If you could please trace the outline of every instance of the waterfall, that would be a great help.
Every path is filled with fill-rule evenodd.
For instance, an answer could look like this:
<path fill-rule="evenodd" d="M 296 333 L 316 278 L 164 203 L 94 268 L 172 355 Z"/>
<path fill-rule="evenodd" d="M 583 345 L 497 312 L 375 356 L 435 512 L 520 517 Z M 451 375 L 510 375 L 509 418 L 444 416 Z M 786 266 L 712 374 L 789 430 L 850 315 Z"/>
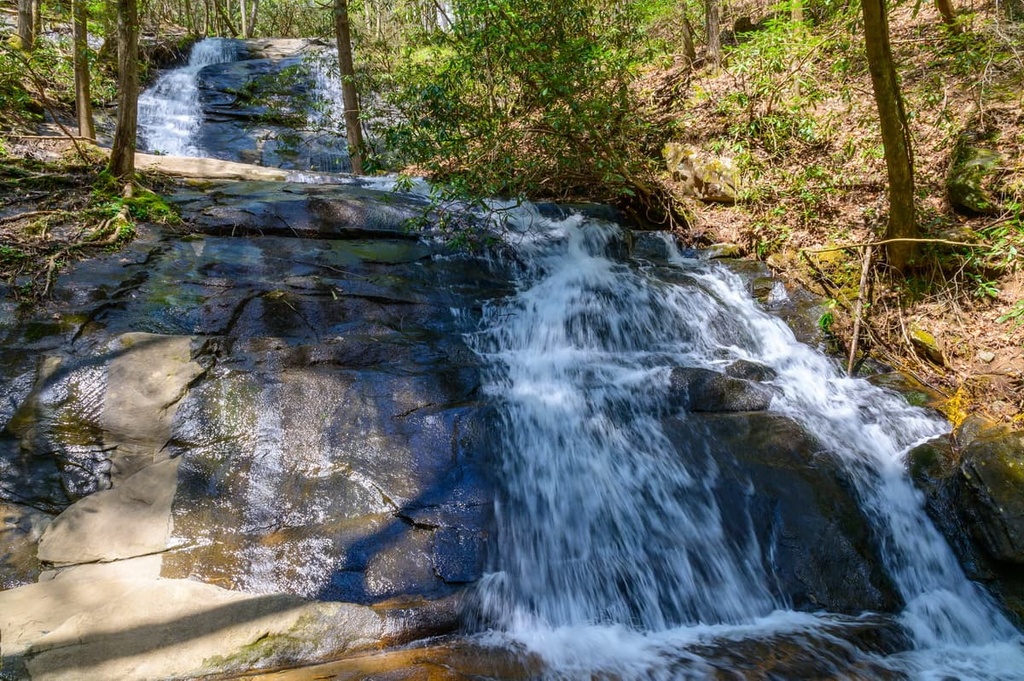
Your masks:
<path fill-rule="evenodd" d="M 186 66 L 167 71 L 160 75 L 154 85 L 140 95 L 138 107 L 139 146 L 141 150 L 177 156 L 202 156 L 202 151 L 195 142 L 195 137 L 201 123 L 201 113 L 199 103 L 198 74 L 206 66 L 234 61 L 237 57 L 238 43 L 230 39 L 208 38 L 195 43 Z"/>
<path fill-rule="evenodd" d="M 311 132 L 309 167 L 319 172 L 330 173 L 351 172 L 351 162 L 349 158 L 346 138 L 337 132 L 345 129 L 344 108 L 337 51 L 329 49 L 318 49 L 308 52 L 304 61 L 309 70 L 314 104 L 307 114 L 307 125 Z"/>
<path fill-rule="evenodd" d="M 517 294 L 486 306 L 480 326 L 466 338 L 484 362 L 484 389 L 501 407 L 501 454 L 494 562 L 477 590 L 477 607 L 492 641 L 525 647 L 543 659 L 550 678 L 706 678 L 712 666 L 699 647 L 713 640 L 769 639 L 780 634 L 835 642 L 837 617 L 793 612 L 772 587 L 774 577 L 753 532 L 726 533 L 722 509 L 711 491 L 719 473 L 711 443 L 694 434 L 695 462 L 684 463 L 670 445 L 662 424 L 671 367 L 714 368 L 736 360 L 755 361 L 775 370 L 773 410 L 802 424 L 843 461 L 884 553 L 885 568 L 906 604 L 896 620 L 912 642 L 903 653 L 876 656 L 872 663 L 913 678 L 1021 679 L 1024 657 L 1019 635 L 986 593 L 966 579 L 953 554 L 925 514 L 922 500 L 905 475 L 902 456 L 915 444 L 945 432 L 946 424 L 891 392 L 843 376 L 831 360 L 797 341 L 786 325 L 758 308 L 739 278 L 718 265 L 681 256 L 666 238 L 671 257 L 659 268 L 610 258 L 622 236 L 617 226 L 579 217 L 554 222 L 534 214 L 519 215 L 506 240 L 519 274 Z"/>

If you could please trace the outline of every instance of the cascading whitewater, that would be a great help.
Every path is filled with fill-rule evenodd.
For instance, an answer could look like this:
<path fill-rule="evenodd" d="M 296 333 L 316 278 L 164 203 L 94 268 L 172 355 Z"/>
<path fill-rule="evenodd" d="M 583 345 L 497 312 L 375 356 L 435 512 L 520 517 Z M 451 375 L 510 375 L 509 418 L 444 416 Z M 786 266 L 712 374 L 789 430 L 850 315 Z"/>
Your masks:
<path fill-rule="evenodd" d="M 193 45 L 187 66 L 170 70 L 162 74 L 153 85 L 140 95 L 138 106 L 139 144 L 141 150 L 177 156 L 202 156 L 202 150 L 195 144 L 195 136 L 201 124 L 197 78 L 199 71 L 207 66 L 234 61 L 237 57 L 238 45 L 236 41 L 220 38 L 207 38 Z"/>
<path fill-rule="evenodd" d="M 717 265 L 672 255 L 676 275 L 665 281 L 648 268 L 614 260 L 607 255 L 621 236 L 616 226 L 575 217 L 556 223 L 527 214 L 509 242 L 522 266 L 517 295 L 486 307 L 481 327 L 466 338 L 485 363 L 484 389 L 501 406 L 502 439 L 494 565 L 478 588 L 478 611 L 501 643 L 513 641 L 540 654 L 554 679 L 613 674 L 626 678 L 701 678 L 709 670 L 689 646 L 708 637 L 745 638 L 797 631 L 827 636 L 836 618 L 792 612 L 772 589 L 773 576 L 753 533 L 729 536 L 711 489 L 718 473 L 710 443 L 694 443 L 707 450 L 702 463 L 684 465 L 672 451 L 658 417 L 665 409 L 669 370 L 677 366 L 712 368 L 743 358 L 775 370 L 773 408 L 802 424 L 843 460 L 880 540 L 887 571 L 907 605 L 898 619 L 913 642 L 908 650 L 875 661 L 883 667 L 918 678 L 961 677 L 1012 680 L 1024 667 L 1019 635 L 982 590 L 967 580 L 947 545 L 930 522 L 903 469 L 902 457 L 911 445 L 944 432 L 946 425 L 892 393 L 841 375 L 828 358 L 797 342 L 784 323 L 760 310 L 736 277 Z"/>

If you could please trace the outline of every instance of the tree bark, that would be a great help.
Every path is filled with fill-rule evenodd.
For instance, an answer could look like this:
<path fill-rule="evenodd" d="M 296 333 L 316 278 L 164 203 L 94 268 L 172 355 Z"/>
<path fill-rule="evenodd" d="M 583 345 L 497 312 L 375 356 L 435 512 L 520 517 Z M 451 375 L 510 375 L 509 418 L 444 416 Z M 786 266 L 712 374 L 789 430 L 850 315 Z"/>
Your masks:
<path fill-rule="evenodd" d="M 25 51 L 32 51 L 34 48 L 35 38 L 35 34 L 32 10 L 33 6 L 32 0 L 18 0 L 18 34 L 21 45 L 21 49 Z"/>
<path fill-rule="evenodd" d="M 956 13 L 951 0 L 935 0 L 936 7 L 941 16 L 943 22 L 952 33 L 960 33 L 961 29 L 957 21 Z"/>
<path fill-rule="evenodd" d="M 708 54 L 710 60 L 716 65 L 721 64 L 721 34 L 718 0 L 705 0 L 706 17 L 706 21 L 705 25 L 706 29 Z"/>
<path fill-rule="evenodd" d="M 694 40 L 694 34 L 693 29 L 686 14 L 684 8 L 680 25 L 682 36 L 684 57 L 692 64 L 696 59 L 696 50 Z"/>
<path fill-rule="evenodd" d="M 246 4 L 245 0 L 239 0 L 240 18 L 241 31 L 244 38 L 249 38 L 248 20 Z"/>
<path fill-rule="evenodd" d="M 34 39 L 37 39 L 42 33 L 42 13 L 41 0 L 31 0 L 31 13 Z"/>
<path fill-rule="evenodd" d="M 363 144 L 358 97 L 354 79 L 355 75 L 352 50 L 347 0 L 334 0 L 335 28 L 341 80 L 347 143 L 353 174 L 358 175 L 363 174 Z"/>
<path fill-rule="evenodd" d="M 249 16 L 249 20 L 245 37 L 249 39 L 253 38 L 255 31 L 259 6 L 259 0 L 251 0 L 251 10 Z"/>
<path fill-rule="evenodd" d="M 865 31 L 865 44 L 870 74 L 879 116 L 888 176 L 889 217 L 885 239 L 917 238 L 918 233 L 915 217 L 912 146 L 906 113 L 892 57 L 887 17 L 886 0 L 862 0 Z M 886 245 L 888 264 L 901 271 L 912 261 L 915 251 L 915 243 L 900 242 Z"/>
<path fill-rule="evenodd" d="M 136 0 L 117 0 L 118 102 L 118 110 L 117 121 L 108 170 L 114 176 L 126 182 L 132 181 L 134 174 L 134 161 L 137 132 L 137 114 L 139 85 L 138 78 L 138 21 Z"/>
<path fill-rule="evenodd" d="M 87 24 L 88 11 L 85 0 L 73 0 L 73 25 L 74 67 L 76 102 L 76 111 L 78 120 L 79 136 L 88 139 L 95 139 L 95 133 L 91 100 L 90 74 L 88 61 Z"/>

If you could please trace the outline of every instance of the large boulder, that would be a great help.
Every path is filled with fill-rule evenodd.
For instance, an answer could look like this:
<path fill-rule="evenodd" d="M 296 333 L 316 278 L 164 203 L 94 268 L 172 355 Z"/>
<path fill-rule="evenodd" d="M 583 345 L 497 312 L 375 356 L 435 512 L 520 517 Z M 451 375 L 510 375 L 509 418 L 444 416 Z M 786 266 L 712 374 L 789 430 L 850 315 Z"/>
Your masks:
<path fill-rule="evenodd" d="M 963 452 L 960 470 L 965 491 L 965 511 L 974 535 L 990 555 L 997 560 L 1024 565 L 1024 433 L 1016 432 L 981 438 L 968 445 Z"/>
<path fill-rule="evenodd" d="M 0 593 L 0 635 L 4 636 L 3 671 L 13 673 L 12 678 L 53 679 L 129 679 L 190 677 L 292 663 L 297 660 L 348 653 L 375 648 L 398 620 L 368 607 L 336 603 L 312 603 L 291 595 L 252 595 L 233 592 L 191 580 L 108 579 L 96 581 L 49 581 Z"/>
<path fill-rule="evenodd" d="M 691 467 L 708 465 L 698 460 L 708 448 L 713 454 L 715 468 L 714 491 L 730 536 L 741 536 L 752 531 L 761 550 L 765 573 L 774 575 L 776 596 L 802 609 L 850 613 L 869 611 L 893 611 L 900 601 L 885 571 L 869 525 L 842 462 L 792 419 L 769 412 L 745 413 L 695 414 L 665 420 L 666 434 Z M 693 445 L 696 440 L 708 443 L 706 449 Z"/>
<path fill-rule="evenodd" d="M 1021 485 L 1021 435 L 982 425 L 973 420 L 958 429 L 955 440 L 944 437 L 921 444 L 908 453 L 907 462 L 912 481 L 924 494 L 927 511 L 958 557 L 968 577 L 984 584 L 1019 622 L 1024 622 L 1024 575 L 1020 568 L 1019 542 L 1023 528 L 1021 512 L 1024 489 Z"/>
<path fill-rule="evenodd" d="M 727 412 L 760 411 L 768 408 L 775 393 L 770 387 L 738 375 L 750 375 L 755 378 L 768 377 L 768 372 L 745 373 L 741 365 L 728 370 L 736 376 L 707 369 L 686 367 L 676 367 L 671 371 L 669 391 L 669 402 L 672 406 L 694 412 Z"/>
<path fill-rule="evenodd" d="M 700 200 L 708 202 L 731 204 L 737 200 L 738 174 L 731 160 L 723 157 L 718 157 L 692 146 L 671 142 L 664 146 L 663 153 L 669 173 L 681 183 L 683 191 Z"/>
<path fill-rule="evenodd" d="M 986 136 L 965 131 L 957 140 L 946 181 L 947 195 L 954 210 L 969 215 L 988 215 L 997 214 L 1002 210 L 999 197 L 999 179 L 1004 163 L 1004 157 L 985 142 Z"/>

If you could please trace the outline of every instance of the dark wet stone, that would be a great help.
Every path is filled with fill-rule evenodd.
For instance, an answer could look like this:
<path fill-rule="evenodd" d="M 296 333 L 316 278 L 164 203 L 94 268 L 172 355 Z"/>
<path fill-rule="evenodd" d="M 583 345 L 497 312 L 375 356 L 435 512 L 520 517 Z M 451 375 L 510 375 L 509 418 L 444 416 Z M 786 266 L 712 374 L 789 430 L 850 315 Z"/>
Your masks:
<path fill-rule="evenodd" d="M 758 382 L 772 381 L 778 374 L 771 368 L 753 361 L 745 360 L 737 360 L 728 365 L 725 369 L 725 375 L 735 378 Z"/>
<path fill-rule="evenodd" d="M 672 370 L 670 381 L 669 400 L 672 406 L 694 412 L 725 412 L 758 411 L 767 409 L 774 395 L 772 390 L 749 380 L 734 377 L 708 369 L 677 367 Z"/>
<path fill-rule="evenodd" d="M 421 215 L 426 204 L 419 198 L 351 185 L 319 185 L 264 181 L 220 184 L 210 188 L 201 204 L 191 200 L 181 204 L 184 216 L 196 228 L 208 234 L 237 236 L 250 235 L 277 235 L 291 237 L 350 239 L 381 237 L 396 239 L 418 240 L 418 235 L 410 233 L 406 228 L 408 221 Z"/>
<path fill-rule="evenodd" d="M 847 621 L 837 620 L 835 626 L 825 627 L 819 632 L 777 633 L 764 637 L 729 640 L 694 647 L 693 651 L 706 659 L 710 667 L 707 678 L 724 680 L 801 679 L 848 679 L 852 681 L 900 681 L 906 677 L 881 663 L 875 655 L 885 655 L 909 649 L 911 644 L 897 622 L 878 617 Z"/>
<path fill-rule="evenodd" d="M 854 614 L 865 611 L 893 611 L 900 601 L 882 567 L 882 562 L 865 517 L 841 463 L 795 422 L 780 415 L 764 412 L 734 414 L 702 414 L 664 421 L 669 439 L 685 459 L 699 455 L 693 451 L 695 432 L 713 448 L 718 473 L 715 489 L 729 536 L 743 536 L 751 527 L 758 540 L 766 573 L 776 575 L 778 594 L 799 609 L 828 611 Z"/>
<path fill-rule="evenodd" d="M 960 451 L 949 437 L 938 438 L 915 447 L 907 455 L 908 470 L 914 483 L 924 495 L 928 514 L 949 543 L 969 578 L 985 584 L 987 588 L 1006 609 L 1019 625 L 1024 624 L 1024 578 L 1019 563 L 1004 559 L 1004 551 L 1012 551 L 1014 505 L 1021 497 L 1019 486 L 1014 483 L 1016 467 L 1012 467 L 1008 475 L 992 462 L 1005 444 L 1004 439 L 1016 436 L 996 430 L 985 435 L 964 438 L 970 443 Z M 1010 489 L 1010 507 L 998 507 L 1001 492 Z M 994 476 L 996 484 L 990 489 L 987 484 Z"/>
<path fill-rule="evenodd" d="M 965 494 L 965 510 L 975 536 L 994 559 L 1024 565 L 1024 433 L 1006 433 L 975 440 L 964 449 L 960 468 Z"/>
<path fill-rule="evenodd" d="M 347 172 L 351 170 L 344 138 L 333 130 L 316 130 L 315 122 L 310 121 L 309 113 L 316 104 L 315 78 L 308 59 L 317 59 L 311 51 L 285 52 L 250 49 L 241 51 L 240 60 L 206 66 L 198 73 L 199 101 L 203 121 L 196 141 L 206 156 L 218 159 L 302 171 Z"/>

